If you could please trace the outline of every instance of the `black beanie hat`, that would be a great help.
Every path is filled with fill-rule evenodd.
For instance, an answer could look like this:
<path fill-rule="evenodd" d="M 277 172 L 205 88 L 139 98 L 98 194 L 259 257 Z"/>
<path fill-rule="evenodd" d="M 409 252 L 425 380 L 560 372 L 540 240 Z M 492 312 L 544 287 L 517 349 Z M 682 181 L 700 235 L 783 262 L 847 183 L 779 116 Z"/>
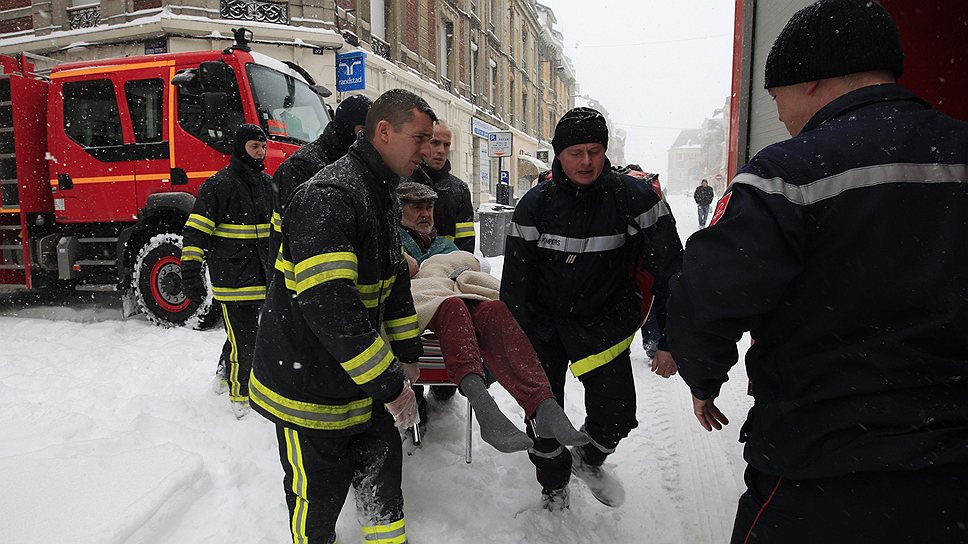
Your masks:
<path fill-rule="evenodd" d="M 252 124 L 242 124 L 235 130 L 233 146 L 233 156 L 239 161 L 249 167 L 261 172 L 264 168 L 264 161 L 257 160 L 251 157 L 245 149 L 245 145 L 248 141 L 253 140 L 263 142 L 267 141 L 265 133 L 259 126 Z"/>
<path fill-rule="evenodd" d="M 335 132 L 337 137 L 344 146 L 348 148 L 356 139 L 356 135 L 352 129 L 357 125 L 365 125 L 366 116 L 369 110 L 372 105 L 372 101 L 364 95 L 356 94 L 345 98 L 339 105 L 335 111 L 333 120 Z"/>
<path fill-rule="evenodd" d="M 559 155 L 567 148 L 573 145 L 591 143 L 599 143 L 607 148 L 608 142 L 608 129 L 605 119 L 601 113 L 591 108 L 583 107 L 577 107 L 569 111 L 560 119 L 555 128 L 552 144 L 555 155 Z"/>
<path fill-rule="evenodd" d="M 896 27 L 888 12 L 875 0 L 821 0 L 795 13 L 776 39 L 766 61 L 764 85 L 767 89 L 868 71 L 885 70 L 891 72 L 897 79 L 903 71 L 903 56 Z"/>

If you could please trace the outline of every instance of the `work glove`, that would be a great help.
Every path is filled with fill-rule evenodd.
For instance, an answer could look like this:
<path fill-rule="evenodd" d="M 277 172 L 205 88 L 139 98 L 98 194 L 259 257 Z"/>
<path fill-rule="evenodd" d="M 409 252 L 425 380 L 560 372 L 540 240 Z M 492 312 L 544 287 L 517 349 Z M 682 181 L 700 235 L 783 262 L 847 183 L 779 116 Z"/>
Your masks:
<path fill-rule="evenodd" d="M 409 380 L 404 380 L 404 386 L 399 396 L 391 402 L 384 405 L 393 417 L 397 428 L 406 429 L 411 427 L 419 422 L 419 416 L 417 400 L 414 392 L 410 384 Z"/>
<path fill-rule="evenodd" d="M 404 373 L 405 377 L 410 383 L 414 383 L 418 381 L 420 372 L 419 364 L 417 362 L 411 363 L 406 363 L 400 360 L 400 365 Z"/>
<path fill-rule="evenodd" d="M 204 282 L 200 274 L 182 274 L 182 290 L 186 297 L 190 300 L 201 304 L 205 299 L 207 295 L 207 290 Z"/>

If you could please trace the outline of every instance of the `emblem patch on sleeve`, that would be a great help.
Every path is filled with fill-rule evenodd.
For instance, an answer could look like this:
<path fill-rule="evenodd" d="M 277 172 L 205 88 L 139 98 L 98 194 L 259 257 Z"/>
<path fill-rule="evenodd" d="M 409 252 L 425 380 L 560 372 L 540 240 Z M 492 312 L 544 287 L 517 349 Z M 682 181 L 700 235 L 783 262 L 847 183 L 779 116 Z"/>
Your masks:
<path fill-rule="evenodd" d="M 724 214 L 731 196 L 731 192 L 725 193 L 718 202 L 714 213 L 712 217 L 709 225 L 711 226 L 715 225 L 718 221 Z"/>

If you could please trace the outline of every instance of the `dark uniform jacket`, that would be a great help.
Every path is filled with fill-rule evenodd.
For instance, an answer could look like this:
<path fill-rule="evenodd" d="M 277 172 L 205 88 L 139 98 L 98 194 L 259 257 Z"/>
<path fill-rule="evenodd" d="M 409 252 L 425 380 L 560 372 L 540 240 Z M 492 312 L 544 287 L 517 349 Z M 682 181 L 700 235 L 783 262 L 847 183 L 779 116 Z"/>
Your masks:
<path fill-rule="evenodd" d="M 424 165 L 415 172 L 411 179 L 416 182 L 425 184 L 431 187 L 438 195 L 434 210 L 434 220 L 438 235 L 453 240 L 459 249 L 473 254 L 475 247 L 474 214 L 470 191 L 466 183 L 450 173 L 451 164 L 448 159 L 442 168 L 436 171 Z"/>
<path fill-rule="evenodd" d="M 282 247 L 275 264 L 275 273 L 261 317 L 249 389 L 252 407 L 277 424 L 336 435 L 356 434 L 368 427 L 372 411 L 395 399 L 402 390 L 403 374 L 394 357 L 413 362 L 421 355 L 418 323 L 410 292 L 410 283 L 397 229 L 399 208 L 392 196 L 400 178 L 387 168 L 369 141 L 363 138 L 354 143 L 347 155 L 327 167 L 296 190 L 282 218 Z M 383 329 L 388 342 L 380 336 Z"/>
<path fill-rule="evenodd" d="M 741 435 L 746 439 L 745 459 L 762 472 L 792 478 L 832 477 L 853 472 L 914 469 L 949 463 L 968 463 L 968 168 L 968 125 L 939 113 L 900 85 L 890 84 L 860 88 L 828 104 L 807 123 L 800 135 L 761 150 L 739 173 L 718 205 L 712 225 L 690 237 L 680 280 L 673 283 L 670 305 L 669 340 L 681 374 L 698 399 L 715 397 L 737 357 L 736 341 L 748 330 L 755 341 L 745 359 L 755 401 Z"/>
<path fill-rule="evenodd" d="M 697 204 L 704 206 L 710 205 L 714 197 L 713 187 L 700 185 L 695 189 L 694 198 Z"/>
<path fill-rule="evenodd" d="M 265 299 L 267 281 L 266 269 L 269 258 L 270 221 L 272 212 L 272 197 L 271 180 L 265 173 L 252 170 L 233 157 L 229 165 L 223 168 L 201 185 L 192 211 L 183 229 L 182 275 L 200 274 L 203 260 L 207 262 L 215 299 L 224 303 L 258 303 Z"/>
<path fill-rule="evenodd" d="M 285 209 L 292 194 L 298 186 L 307 181 L 328 164 L 332 164 L 346 153 L 346 146 L 340 142 L 336 135 L 335 124 L 331 123 L 324 128 L 324 132 L 315 140 L 304 145 L 280 165 L 272 177 L 273 185 L 277 193 L 281 211 Z"/>
<path fill-rule="evenodd" d="M 654 310 L 663 326 L 668 279 L 679 270 L 682 249 L 673 218 L 666 204 L 648 186 L 633 178 L 613 172 L 607 162 L 600 177 L 590 185 L 580 186 L 565 178 L 559 161 L 554 160 L 552 181 L 543 181 L 526 193 L 515 209 L 506 244 L 501 296 L 529 337 L 548 341 L 556 332 L 571 360 L 571 370 L 578 378 L 608 363 L 629 347 L 640 324 L 640 296 L 631 274 L 632 262 L 641 255 L 643 263 L 653 275 Z M 625 184 L 626 218 L 621 217 L 621 205 L 617 200 L 617 184 Z M 549 182 L 555 185 L 549 197 Z"/>

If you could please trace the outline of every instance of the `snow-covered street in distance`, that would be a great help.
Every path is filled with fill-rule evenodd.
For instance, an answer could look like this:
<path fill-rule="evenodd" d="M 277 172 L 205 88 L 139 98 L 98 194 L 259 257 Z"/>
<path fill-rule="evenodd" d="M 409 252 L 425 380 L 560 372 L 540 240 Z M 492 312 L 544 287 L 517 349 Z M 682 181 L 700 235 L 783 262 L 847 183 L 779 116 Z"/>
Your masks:
<path fill-rule="evenodd" d="M 280 543 L 290 541 L 274 426 L 254 412 L 236 422 L 226 396 L 214 396 L 209 387 L 225 335 L 221 328 L 203 331 L 158 328 L 140 316 L 121 321 L 120 304 L 111 295 L 56 297 L 0 294 L 0 526 L 0 540 L 6 544 L 89 543 Z M 746 396 L 746 369 L 736 365 L 718 403 L 732 422 L 723 432 L 706 433 L 693 418 L 688 390 L 678 375 L 666 381 L 652 374 L 639 340 L 631 349 L 638 395 L 638 427 L 607 462 L 625 484 L 629 498 L 623 506 L 611 510 L 596 501 L 581 482 L 573 479 L 570 511 L 552 514 L 541 510 L 533 468 L 525 453 L 501 454 L 479 439 L 475 422 L 473 464 L 463 463 L 464 401 L 460 396 L 443 405 L 431 401 L 431 421 L 423 446 L 404 459 L 405 511 L 408 537 L 413 544 L 496 543 L 562 544 L 609 543 L 718 543 L 728 541 L 745 465 L 737 436 L 752 399 Z M 684 195 L 669 197 L 683 242 L 697 228 L 695 203 Z M 339 543 L 362 542 L 350 497 L 337 525 Z M 566 387 L 566 410 L 577 425 L 583 418 L 582 389 L 572 377 Z M 503 410 L 522 425 L 520 409 L 498 384 L 490 388 Z M 500 275 L 504 257 L 490 258 L 495 274 Z"/>

